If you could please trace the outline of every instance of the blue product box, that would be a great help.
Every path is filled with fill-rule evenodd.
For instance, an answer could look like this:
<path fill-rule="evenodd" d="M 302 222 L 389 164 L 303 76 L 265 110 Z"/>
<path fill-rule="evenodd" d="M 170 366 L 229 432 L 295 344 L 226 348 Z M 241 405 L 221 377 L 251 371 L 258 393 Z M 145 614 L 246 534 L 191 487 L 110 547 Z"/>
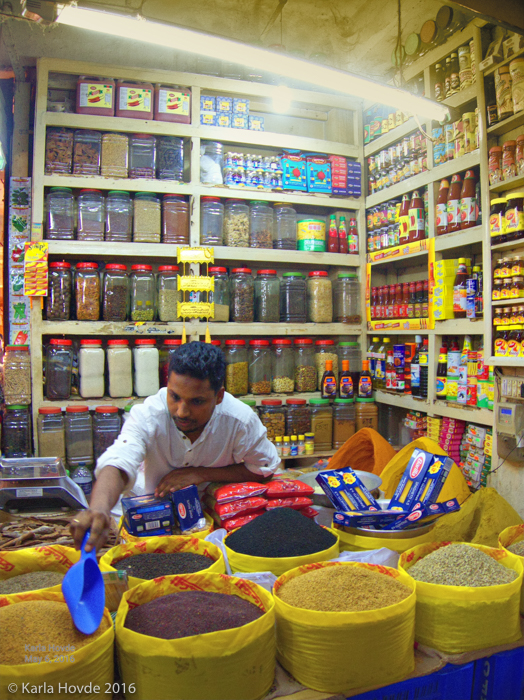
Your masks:
<path fill-rule="evenodd" d="M 264 117 L 256 116 L 248 116 L 248 124 L 249 130 L 258 131 L 262 132 L 266 129 L 264 125 L 265 123 Z"/>
<path fill-rule="evenodd" d="M 215 126 L 216 124 L 216 114 L 213 112 L 201 112 L 200 117 L 200 121 L 201 125 Z"/>
<path fill-rule="evenodd" d="M 406 529 L 416 523 L 426 523 L 445 514 L 460 510 L 460 506 L 456 498 L 443 504 L 432 504 L 428 506 L 423 506 L 419 501 L 410 513 L 398 518 L 395 522 L 389 523 L 383 529 L 393 531 Z"/>
<path fill-rule="evenodd" d="M 358 511 L 346 512 L 336 511 L 333 516 L 333 523 L 335 526 L 352 527 L 365 527 L 372 526 L 373 529 L 381 529 L 388 524 L 397 520 L 404 514 L 396 510 L 375 511 L 371 509 L 367 511 Z"/>
<path fill-rule="evenodd" d="M 380 507 L 369 491 L 360 480 L 356 473 L 349 467 L 339 470 L 330 470 L 320 473 L 316 476 L 316 480 L 322 488 L 337 510 L 345 512 L 358 511 L 366 511 L 371 510 L 380 511 Z"/>
<path fill-rule="evenodd" d="M 287 151 L 283 153 L 281 160 L 282 166 L 282 183 L 283 189 L 288 190 L 307 191 L 307 171 L 305 158 L 300 151 Z"/>
<path fill-rule="evenodd" d="M 172 502 L 168 497 L 160 499 L 155 497 L 153 493 L 148 495 L 126 498 L 122 498 L 121 502 L 123 511 L 125 527 L 129 534 L 139 537 L 148 537 L 166 535 L 172 535 L 175 521 Z"/>
<path fill-rule="evenodd" d="M 453 462 L 449 457 L 436 455 L 417 449 L 413 453 L 394 495 L 389 504 L 390 509 L 411 510 L 418 500 L 425 506 L 435 503 L 452 466 Z"/>
<path fill-rule="evenodd" d="M 331 193 L 331 165 L 327 156 L 307 155 L 307 180 L 308 192 L 327 193 Z"/>
<path fill-rule="evenodd" d="M 524 696 L 524 646 L 508 651 L 504 651 L 482 659 L 475 661 L 472 700 L 518 700 Z"/>
<path fill-rule="evenodd" d="M 248 129 L 248 120 L 247 116 L 245 116 L 238 114 L 232 114 L 231 124 L 232 128 L 239 129 Z"/>
<path fill-rule="evenodd" d="M 233 109 L 233 98 L 228 97 L 224 96 L 218 96 L 215 98 L 216 110 L 217 113 L 231 113 Z"/>
<path fill-rule="evenodd" d="M 212 112 L 216 112 L 216 98 L 213 96 L 201 96 L 200 103 L 201 111 Z"/>
<path fill-rule="evenodd" d="M 182 532 L 186 531 L 205 524 L 205 519 L 197 488 L 194 484 L 183 489 L 171 493 L 171 498 L 179 525 Z"/>
<path fill-rule="evenodd" d="M 249 115 L 249 100 L 244 98 L 233 98 L 233 112 L 236 114 L 247 116 Z"/>
<path fill-rule="evenodd" d="M 218 113 L 216 116 L 216 125 L 220 127 L 231 127 L 231 114 L 222 113 Z"/>

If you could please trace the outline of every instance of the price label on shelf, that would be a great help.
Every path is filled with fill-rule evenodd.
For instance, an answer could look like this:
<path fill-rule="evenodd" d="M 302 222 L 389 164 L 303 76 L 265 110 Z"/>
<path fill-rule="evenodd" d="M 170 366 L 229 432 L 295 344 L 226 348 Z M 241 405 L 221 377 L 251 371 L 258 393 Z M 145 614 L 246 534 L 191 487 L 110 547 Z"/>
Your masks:
<path fill-rule="evenodd" d="M 368 253 L 368 262 L 375 262 L 400 259 L 407 255 L 423 252 L 428 250 L 428 241 L 431 239 L 425 239 L 423 240 L 392 247 L 384 250 Z"/>

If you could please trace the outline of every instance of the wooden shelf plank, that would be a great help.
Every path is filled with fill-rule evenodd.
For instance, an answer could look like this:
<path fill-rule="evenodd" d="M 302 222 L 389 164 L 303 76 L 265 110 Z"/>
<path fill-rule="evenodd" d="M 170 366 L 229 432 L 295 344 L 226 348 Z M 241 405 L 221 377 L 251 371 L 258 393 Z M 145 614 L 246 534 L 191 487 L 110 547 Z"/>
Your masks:
<path fill-rule="evenodd" d="M 515 177 L 495 184 L 490 186 L 490 192 L 500 192 L 514 189 L 524 185 L 524 175 L 520 175 Z"/>
<path fill-rule="evenodd" d="M 332 450 L 328 450 L 316 452 L 312 454 L 302 454 L 294 456 L 281 456 L 282 461 L 291 460 L 301 459 L 306 458 L 314 458 L 331 457 L 338 451 L 333 449 Z"/>
<path fill-rule="evenodd" d="M 465 230 L 435 237 L 435 251 L 439 252 L 474 244 L 481 244 L 483 240 L 483 226 L 477 226 Z"/>
<path fill-rule="evenodd" d="M 375 401 L 383 404 L 400 407 L 409 410 L 413 410 L 427 412 L 429 407 L 429 401 L 426 399 L 417 399 L 411 395 L 375 390 L 374 395 Z"/>
<path fill-rule="evenodd" d="M 492 245 L 490 250 L 496 252 L 511 249 L 515 249 L 524 247 L 524 238 L 516 241 L 512 241 L 499 244 Z"/>
<path fill-rule="evenodd" d="M 482 409 L 455 404 L 451 405 L 446 402 L 436 401 L 430 408 L 428 412 L 441 416 L 489 426 L 493 426 L 494 422 L 494 417 L 493 412 L 486 409 Z"/>
<path fill-rule="evenodd" d="M 296 264 L 307 264 L 324 266 L 328 265 L 350 267 L 358 267 L 360 263 L 360 259 L 358 255 L 345 255 L 334 253 L 319 253 L 303 251 L 292 251 L 271 249 L 236 248 L 232 247 L 218 246 L 214 248 L 215 261 L 240 260 L 252 262 L 266 262 L 277 263 L 290 266 Z"/>
<path fill-rule="evenodd" d="M 487 132 L 489 135 L 498 136 L 502 135 L 519 127 L 524 124 L 524 110 L 504 120 L 489 127 L 488 126 Z"/>
<path fill-rule="evenodd" d="M 307 323 L 303 324 L 281 323 L 215 323 L 209 322 L 209 328 L 211 336 L 268 336 L 272 337 L 299 336 L 324 336 L 329 337 L 335 335 L 360 335 L 363 326 L 340 323 Z M 205 332 L 205 324 L 202 322 L 200 332 L 203 336 Z"/>
<path fill-rule="evenodd" d="M 435 321 L 435 328 L 433 332 L 438 335 L 474 335 L 483 334 L 484 330 L 484 319 L 482 318 L 473 320 L 465 319 L 449 319 L 442 321 Z"/>
<path fill-rule="evenodd" d="M 457 109 L 463 106 L 472 101 L 477 99 L 478 90 L 477 83 L 474 84 L 462 90 L 448 98 L 443 101 L 444 104 Z"/>
<path fill-rule="evenodd" d="M 297 205 L 330 207 L 328 208 L 358 211 L 365 208 L 364 198 L 357 199 L 332 195 L 293 192 L 285 190 L 277 192 L 244 188 L 233 188 L 222 186 L 208 186 L 200 184 L 192 187 L 192 192 L 201 196 L 210 196 L 248 200 L 259 200 L 271 202 L 284 202 Z"/>
<path fill-rule="evenodd" d="M 497 357 L 493 356 L 488 358 L 485 362 L 487 365 L 494 366 L 494 365 L 504 367 L 518 367 L 522 369 L 524 368 L 524 362 L 522 358 L 508 357 Z"/>
<path fill-rule="evenodd" d="M 373 154 L 378 152 L 396 143 L 419 128 L 416 120 L 411 116 L 406 122 L 369 143 L 364 146 L 364 155 L 366 158 Z"/>
<path fill-rule="evenodd" d="M 518 298 L 511 298 L 495 300 L 491 300 L 491 306 L 497 307 L 504 306 L 509 306 L 518 305 L 524 303 L 524 297 L 520 297 Z"/>
<path fill-rule="evenodd" d="M 370 263 L 372 267 L 383 265 L 387 265 L 391 267 L 396 267 L 399 263 L 405 266 L 405 261 L 417 258 L 427 257 L 428 253 L 428 250 L 424 250 L 407 254 L 403 254 L 402 251 L 403 246 L 395 246 L 394 248 L 388 249 L 384 249 L 385 254 L 390 254 L 391 256 L 384 259 L 378 260 Z"/>
<path fill-rule="evenodd" d="M 514 54 L 499 62 L 487 69 L 483 72 L 483 76 L 485 77 L 495 72 L 499 68 L 506 65 L 520 56 L 524 53 L 524 49 L 521 50 Z"/>
<path fill-rule="evenodd" d="M 89 177 L 85 176 L 63 175 L 44 175 L 43 182 L 44 187 L 92 188 L 102 190 L 123 190 L 133 192 L 146 191 L 161 194 L 167 193 L 172 194 L 177 194 L 189 196 L 193 194 L 194 187 L 187 183 L 180 183 L 170 180 L 146 179 L 108 178 L 97 176 Z"/>

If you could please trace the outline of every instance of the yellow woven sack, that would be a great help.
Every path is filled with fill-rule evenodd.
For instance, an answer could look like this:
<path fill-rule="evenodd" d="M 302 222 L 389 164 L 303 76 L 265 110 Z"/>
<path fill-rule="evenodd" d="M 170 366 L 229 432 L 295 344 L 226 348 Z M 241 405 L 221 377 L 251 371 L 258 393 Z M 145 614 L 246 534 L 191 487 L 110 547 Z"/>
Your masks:
<path fill-rule="evenodd" d="M 402 571 L 382 566 L 359 562 L 326 562 L 300 567 L 286 573 L 276 581 L 273 589 L 277 624 L 277 659 L 301 683 L 317 691 L 342 695 L 354 688 L 380 683 L 389 684 L 400 680 L 414 670 L 415 586 L 413 580 Z M 361 612 L 320 612 L 294 607 L 284 602 L 278 595 L 279 589 L 288 581 L 313 570 L 330 566 L 348 566 L 365 568 L 395 578 L 413 591 L 405 600 L 381 609 Z"/>
<path fill-rule="evenodd" d="M 227 546 L 227 538 L 237 530 L 234 530 L 223 539 L 232 573 L 250 573 L 266 571 L 273 573 L 277 577 L 294 568 L 318 562 L 328 561 L 338 557 L 339 553 L 339 536 L 338 531 L 330 530 L 337 537 L 337 541 L 329 548 L 312 554 L 300 556 L 275 558 L 259 557 L 238 553 Z"/>
<path fill-rule="evenodd" d="M 80 552 L 68 547 L 57 545 L 49 545 L 8 552 L 0 552 L 0 580 L 5 580 L 12 577 L 35 571 L 51 571 L 65 574 L 73 564 L 79 560 Z M 51 587 L 39 589 L 39 591 L 48 590 L 61 592 L 61 584 Z"/>
<path fill-rule="evenodd" d="M 265 589 L 251 582 L 221 574 L 195 573 L 182 576 L 170 576 L 143 583 L 131 589 L 124 594 L 116 616 L 116 633 L 119 664 L 123 682 L 137 684 L 132 700 L 236 700 L 258 700 L 268 692 L 273 682 L 275 667 L 274 599 Z M 159 639 L 136 633 L 124 627 L 128 609 L 162 596 L 188 590 L 207 591 L 235 595 L 256 605 L 266 612 L 263 616 L 242 627 L 172 640 Z"/>
<path fill-rule="evenodd" d="M 512 555 L 518 557 L 524 567 L 524 557 L 510 552 L 508 548 L 513 544 L 524 540 L 524 524 L 520 525 L 517 525 L 506 528 L 499 536 L 499 544 L 503 549 L 507 551 Z M 523 616 L 524 614 L 524 582 L 521 591 L 521 598 L 520 611 Z"/>
<path fill-rule="evenodd" d="M 119 545 L 111 549 L 103 555 L 100 561 L 100 567 L 102 571 L 116 571 L 112 563 L 138 554 L 151 553 L 177 553 L 188 552 L 208 557 L 214 561 L 206 571 L 212 573 L 225 573 L 225 564 L 222 552 L 216 545 L 193 537 L 173 536 L 146 538 L 139 542 Z M 130 576 L 128 578 L 129 587 L 133 587 L 148 580 Z"/>
<path fill-rule="evenodd" d="M 513 582 L 495 586 L 473 587 L 446 586 L 417 581 L 416 630 L 416 642 L 423 644 L 449 654 L 457 654 L 515 642 L 521 638 L 519 610 L 523 573 L 523 567 L 518 557 L 501 549 L 495 549 L 479 545 L 467 543 L 468 546 L 477 548 L 490 556 L 503 565 L 518 572 L 518 576 Z M 441 542 L 421 545 L 402 554 L 399 563 L 399 569 L 407 572 L 418 560 L 442 547 L 449 546 L 452 542 Z"/>
<path fill-rule="evenodd" d="M 142 537 L 137 537 L 128 533 L 124 525 L 124 519 L 122 515 L 119 522 L 119 536 L 122 543 L 129 543 L 143 541 L 148 538 Z M 191 533 L 190 536 L 199 539 L 204 539 L 214 528 L 214 524 L 212 519 L 206 512 L 204 514 L 208 528 L 198 532 Z M 173 536 L 181 536 L 179 535 L 170 535 Z"/>
<path fill-rule="evenodd" d="M 113 647 L 115 634 L 109 611 L 105 609 L 104 618 L 109 625 L 107 630 L 91 643 L 77 649 L 73 653 L 62 656 L 49 651 L 50 662 L 30 663 L 15 665 L 0 665 L 0 698 L 12 700 L 24 700 L 28 697 L 48 698 L 54 700 L 77 697 L 83 700 L 106 700 L 110 697 L 114 674 L 114 662 Z M 48 589 L 37 592 L 29 592 L 0 597 L 0 607 L 32 600 L 47 600 L 66 603 L 61 593 Z M 40 638 L 35 640 L 27 640 L 27 644 L 46 645 L 45 629 Z M 40 693 L 32 695 L 31 686 L 42 686 Z M 41 690 L 46 683 L 45 691 Z M 74 663 L 70 658 L 74 655 Z M 43 652 L 37 654 L 42 657 Z"/>
<path fill-rule="evenodd" d="M 428 438 L 420 438 L 406 445 L 386 466 L 381 474 L 382 483 L 381 487 L 385 494 L 385 498 L 392 498 L 401 478 L 414 450 L 418 448 L 437 455 L 445 455 L 446 453 L 437 443 Z M 444 502 L 456 497 L 459 503 L 463 503 L 471 494 L 466 482 L 459 468 L 454 463 L 439 495 L 438 502 Z"/>

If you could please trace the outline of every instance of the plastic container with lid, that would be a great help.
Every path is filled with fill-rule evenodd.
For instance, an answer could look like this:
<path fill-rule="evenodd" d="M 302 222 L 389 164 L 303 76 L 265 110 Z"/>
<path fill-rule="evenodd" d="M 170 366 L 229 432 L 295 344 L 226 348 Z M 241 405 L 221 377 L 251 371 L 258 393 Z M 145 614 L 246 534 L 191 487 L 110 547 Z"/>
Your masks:
<path fill-rule="evenodd" d="M 273 209 L 269 206 L 267 202 L 259 201 L 252 201 L 250 204 L 250 235 L 249 244 L 251 248 L 264 249 L 269 249 L 273 248 Z"/>
<path fill-rule="evenodd" d="M 359 324 L 361 322 L 360 305 L 360 288 L 356 273 L 347 272 L 349 273 L 339 273 L 338 278 L 335 282 L 333 291 L 334 303 L 334 320 L 339 323 Z"/>
<path fill-rule="evenodd" d="M 216 185 L 223 185 L 222 169 L 223 163 L 223 146 L 221 142 L 205 141 L 201 141 L 201 148 L 200 171 L 200 179 L 203 184 Z"/>
<path fill-rule="evenodd" d="M 178 313 L 178 302 L 182 300 L 182 293 L 178 289 L 178 277 L 179 267 L 176 265 L 162 265 L 158 267 L 157 284 L 157 299 L 158 317 L 160 321 L 167 322 L 171 322 L 180 320 Z"/>
<path fill-rule="evenodd" d="M 490 186 L 498 183 L 503 180 L 502 171 L 502 157 L 503 149 L 499 146 L 494 146 L 489 149 L 489 161 L 488 163 L 489 179 Z"/>
<path fill-rule="evenodd" d="M 111 446 L 120 434 L 121 426 L 121 421 L 117 406 L 97 406 L 94 413 L 93 420 L 93 444 L 94 460 L 95 464 L 100 456 Z"/>
<path fill-rule="evenodd" d="M 235 199 L 228 199 L 225 206 L 224 221 L 224 245 L 234 247 L 249 247 L 249 233 L 250 227 L 249 206 L 244 201 Z"/>
<path fill-rule="evenodd" d="M 248 268 L 233 268 L 230 278 L 230 314 L 232 322 L 245 323 L 252 323 L 254 320 L 254 281 L 251 275 L 252 271 Z"/>
<path fill-rule="evenodd" d="M 507 64 L 496 69 L 495 82 L 495 88 L 498 119 L 501 121 L 513 115 L 514 112 L 512 96 L 512 81 L 509 67 Z"/>
<path fill-rule="evenodd" d="M 185 246 L 189 245 L 189 204 L 183 196 L 168 194 L 163 196 L 162 205 L 162 243 L 169 243 L 177 245 Z"/>
<path fill-rule="evenodd" d="M 155 276 L 150 265 L 132 265 L 130 279 L 130 313 L 132 321 L 153 321 L 155 318 Z"/>
<path fill-rule="evenodd" d="M 259 411 L 260 419 L 267 431 L 267 436 L 269 440 L 273 442 L 277 436 L 284 436 L 286 431 L 286 408 L 282 405 L 282 401 L 278 399 L 262 399 Z"/>
<path fill-rule="evenodd" d="M 296 272 L 283 273 L 280 289 L 280 321 L 287 323 L 306 323 L 307 319 L 307 290 L 305 277 L 302 273 Z"/>
<path fill-rule="evenodd" d="M 189 124 L 191 121 L 191 90 L 187 88 L 168 86 L 155 84 L 154 119 L 158 121 L 184 123 Z"/>
<path fill-rule="evenodd" d="M 117 191 L 113 190 L 108 192 L 106 199 L 105 241 L 116 242 L 130 242 L 132 239 L 133 205 L 129 193 L 125 191 Z"/>
<path fill-rule="evenodd" d="M 167 386 L 169 374 L 169 363 L 172 354 L 181 346 L 182 342 L 180 338 L 165 338 L 159 350 L 159 380 L 161 388 Z"/>
<path fill-rule="evenodd" d="M 297 250 L 297 215 L 296 211 L 291 205 L 283 203 L 275 203 L 274 208 L 273 237 L 273 248 L 287 250 Z"/>
<path fill-rule="evenodd" d="M 311 409 L 311 431 L 314 435 L 315 452 L 332 449 L 333 423 L 333 413 L 328 399 L 317 398 L 313 398 L 309 401 Z"/>
<path fill-rule="evenodd" d="M 273 352 L 272 365 L 272 391 L 276 393 L 292 393 L 294 389 L 295 360 L 292 339 L 288 338 L 272 339 L 272 348 Z"/>
<path fill-rule="evenodd" d="M 330 339 L 322 339 L 315 341 L 315 363 L 317 370 L 317 386 L 320 387 L 323 375 L 326 370 L 326 361 L 330 359 L 333 363 L 333 371 L 338 382 L 339 364 L 339 359 L 336 346 L 334 341 Z"/>
<path fill-rule="evenodd" d="M 155 194 L 146 192 L 137 192 L 134 199 L 133 241 L 144 243 L 159 243 L 161 239 L 161 213 L 160 200 Z"/>
<path fill-rule="evenodd" d="M 509 180 L 517 175 L 516 156 L 516 140 L 508 140 L 503 143 L 502 148 L 502 180 Z"/>
<path fill-rule="evenodd" d="M 332 284 L 327 272 L 323 271 L 311 271 L 308 276 L 307 285 L 308 321 L 315 323 L 332 323 L 333 317 Z"/>
<path fill-rule="evenodd" d="M 517 175 L 524 175 L 524 134 L 522 134 L 517 137 L 516 142 L 516 155 Z"/>
<path fill-rule="evenodd" d="M 73 360 L 73 352 L 72 341 L 68 339 L 51 338 L 46 350 L 46 374 L 45 393 L 48 400 L 66 400 L 70 398 L 71 392 L 71 384 Z"/>
<path fill-rule="evenodd" d="M 74 132 L 73 175 L 97 176 L 100 174 L 101 152 L 101 144 L 102 136 L 101 132 L 81 129 Z"/>
<path fill-rule="evenodd" d="M 162 136 L 157 138 L 157 159 L 156 163 L 157 173 L 157 178 L 163 180 L 171 180 L 179 182 L 183 182 L 184 164 L 184 143 L 182 138 L 169 136 Z"/>
<path fill-rule="evenodd" d="M 70 174 L 72 171 L 73 153 L 74 133 L 72 130 L 59 127 L 57 128 L 48 128 L 46 134 L 45 171 L 46 174 Z"/>
<path fill-rule="evenodd" d="M 49 262 L 48 285 L 48 294 L 46 298 L 46 316 L 47 320 L 70 320 L 72 286 L 71 264 L 66 262 Z"/>
<path fill-rule="evenodd" d="M 491 201 L 490 216 L 489 224 L 490 228 L 491 244 L 494 245 L 505 242 L 507 239 L 505 230 L 506 228 L 505 214 L 506 204 L 506 198 L 496 198 Z"/>
<path fill-rule="evenodd" d="M 228 322 L 230 311 L 230 299 L 229 278 L 227 272 L 227 268 L 223 267 L 213 267 L 209 267 L 209 273 L 214 279 L 214 291 L 209 293 L 209 302 L 214 304 L 214 313 L 213 322 Z"/>
<path fill-rule="evenodd" d="M 87 241 L 104 241 L 105 219 L 105 198 L 100 190 L 82 189 L 77 198 L 77 239 Z"/>
<path fill-rule="evenodd" d="M 87 406 L 67 406 L 65 417 L 66 453 L 67 464 L 69 468 L 76 467 L 80 465 L 89 465 L 91 468 L 93 464 L 93 444 L 92 419 Z"/>
<path fill-rule="evenodd" d="M 514 192 L 506 196 L 505 219 L 505 231 L 506 241 L 514 241 L 524 238 L 524 192 Z"/>
<path fill-rule="evenodd" d="M 290 436 L 293 435 L 300 435 L 311 431 L 311 413 L 310 408 L 307 404 L 306 399 L 299 399 L 291 398 L 286 400 L 287 413 L 286 416 L 286 434 Z"/>
<path fill-rule="evenodd" d="M 363 428 L 370 428 L 378 432 L 378 408 L 373 399 L 371 398 L 356 398 L 356 432 Z"/>
<path fill-rule="evenodd" d="M 335 398 L 333 408 L 333 441 L 332 445 L 333 449 L 339 449 L 348 439 L 354 435 L 356 426 L 356 416 L 355 405 L 352 399 Z"/>
<path fill-rule="evenodd" d="M 280 298 L 280 282 L 277 276 L 276 270 L 264 269 L 257 272 L 257 276 L 254 281 L 255 305 L 255 321 L 266 323 L 278 323 L 280 318 L 279 302 Z"/>
<path fill-rule="evenodd" d="M 87 338 L 81 340 L 79 354 L 80 395 L 84 398 L 99 398 L 104 396 L 104 378 L 105 354 L 100 339 Z"/>
<path fill-rule="evenodd" d="M 2 449 L 3 453 L 6 458 L 23 458 L 32 456 L 31 425 L 31 420 L 28 405 L 18 404 L 14 404 L 6 407 L 2 425 Z"/>
<path fill-rule="evenodd" d="M 248 368 L 248 385 L 249 393 L 256 395 L 271 394 L 272 363 L 272 358 L 269 340 L 261 339 L 253 339 L 249 341 Z"/>
<path fill-rule="evenodd" d="M 116 116 L 119 117 L 140 119 L 147 120 L 153 119 L 153 85 L 149 83 L 143 83 L 131 81 L 118 80 L 116 87 Z"/>
<path fill-rule="evenodd" d="M 156 174 L 156 140 L 155 136 L 146 134 L 134 134 L 129 137 L 129 178 L 154 179 Z"/>
<path fill-rule="evenodd" d="M 119 322 L 127 320 L 128 314 L 129 288 L 129 280 L 126 266 L 122 264 L 107 264 L 105 270 L 103 288 L 103 293 L 102 316 L 104 321 L 115 321 Z"/>
<path fill-rule="evenodd" d="M 200 223 L 201 227 L 200 236 L 201 245 L 212 246 L 221 246 L 223 241 L 224 206 L 218 197 L 209 197 L 205 196 L 201 198 L 201 219 Z"/>
<path fill-rule="evenodd" d="M 315 349 L 312 338 L 300 338 L 294 340 L 295 354 L 295 391 L 300 392 L 311 392 L 317 390 L 317 372 L 315 362 Z"/>
<path fill-rule="evenodd" d="M 43 407 L 38 409 L 37 424 L 38 446 L 38 453 L 40 457 L 59 457 L 65 462 L 66 455 L 65 448 L 65 426 L 61 408 L 57 407 Z"/>
<path fill-rule="evenodd" d="M 91 76 L 79 76 L 77 81 L 76 100 L 76 113 L 103 116 L 114 116 L 115 110 L 115 82 L 112 78 Z"/>
<path fill-rule="evenodd" d="M 76 318 L 82 320 L 97 321 L 100 317 L 100 276 L 97 263 L 85 262 L 81 262 L 76 265 L 75 284 Z"/>
<path fill-rule="evenodd" d="M 20 404 L 29 404 L 31 401 L 31 361 L 28 345 L 7 345 L 4 363 L 4 400 L 7 405 Z"/>
<path fill-rule="evenodd" d="M 108 339 L 106 354 L 107 355 L 108 395 L 112 398 L 120 398 L 132 396 L 133 385 L 132 372 L 132 358 L 128 339 Z"/>
<path fill-rule="evenodd" d="M 120 178 L 128 178 L 129 147 L 129 138 L 126 134 L 116 133 L 105 133 L 102 138 L 101 155 L 101 174 L 103 177 Z"/>
<path fill-rule="evenodd" d="M 248 360 L 245 340 L 237 339 L 225 340 L 225 345 L 224 352 L 226 364 L 226 370 L 225 387 L 228 392 L 234 396 L 244 395 L 248 393 Z"/>
<path fill-rule="evenodd" d="M 133 349 L 134 373 L 134 387 L 136 395 L 140 397 L 146 397 L 157 393 L 159 389 L 159 352 L 156 346 L 156 340 L 152 338 L 140 338 L 135 341 L 135 346 Z"/>
<path fill-rule="evenodd" d="M 59 187 L 51 187 L 46 197 L 45 207 L 46 211 L 46 238 L 52 240 L 73 240 L 75 237 L 75 204 L 72 189 Z"/>

